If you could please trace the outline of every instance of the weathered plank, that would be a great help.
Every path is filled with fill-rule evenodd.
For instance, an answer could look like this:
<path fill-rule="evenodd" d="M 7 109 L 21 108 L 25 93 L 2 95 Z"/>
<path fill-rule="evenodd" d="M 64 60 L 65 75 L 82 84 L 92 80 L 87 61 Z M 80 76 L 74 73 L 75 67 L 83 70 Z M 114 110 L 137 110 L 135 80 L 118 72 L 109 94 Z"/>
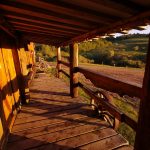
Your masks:
<path fill-rule="evenodd" d="M 43 126 L 42 126 L 35 128 L 30 129 L 17 132 L 13 132 L 13 134 L 11 134 L 9 138 L 9 142 L 13 142 L 15 141 L 24 139 L 29 138 L 36 136 L 37 136 L 49 133 L 54 132 L 61 130 L 63 130 L 71 127 L 78 126 L 86 124 L 94 124 L 91 122 L 95 122 L 94 123 L 99 125 L 99 124 L 105 128 L 105 127 L 109 127 L 109 123 L 108 125 L 107 122 L 103 121 L 101 121 L 95 118 L 91 118 L 86 116 L 80 116 L 77 118 L 59 122 L 55 124 L 46 124 Z"/>
<path fill-rule="evenodd" d="M 52 113 L 41 114 L 43 115 L 39 114 L 40 115 L 33 115 L 29 117 L 23 118 L 24 119 L 20 118 L 19 118 L 15 121 L 15 125 L 23 123 L 31 122 L 39 120 L 43 120 L 47 118 L 51 118 L 63 116 L 74 114 L 79 114 L 84 115 L 85 113 L 85 116 L 88 115 L 92 114 L 90 115 L 94 114 L 93 113 L 89 107 L 83 107 L 85 106 L 81 107 L 77 106 L 78 107 L 67 109 L 69 110 L 65 109 L 64 111 L 59 111 Z M 79 108 L 81 109 L 76 109 Z"/>
<path fill-rule="evenodd" d="M 65 150 L 74 149 L 80 146 L 88 144 L 99 140 L 104 139 L 117 134 L 114 130 L 109 128 L 104 128 L 106 129 L 102 129 L 94 130 L 94 131 L 83 134 L 81 134 L 78 136 L 73 137 L 68 139 L 63 140 L 50 144 L 49 144 L 39 147 L 40 150 L 45 150 L 52 149 L 59 150 L 57 149 Z"/>
<path fill-rule="evenodd" d="M 100 121 L 95 119 L 90 119 L 92 120 L 88 120 L 84 123 L 86 124 L 80 124 L 74 127 L 72 127 L 68 129 L 64 129 L 57 132 L 51 133 L 49 135 L 48 131 L 46 134 L 38 136 L 33 137 L 33 139 L 38 141 L 40 142 L 35 142 L 30 139 L 28 139 L 20 141 L 16 141 L 14 145 L 14 143 L 8 143 L 8 149 L 12 149 L 16 148 L 16 145 L 20 147 L 22 148 L 20 149 L 26 149 L 31 148 L 37 146 L 39 146 L 45 143 L 49 143 L 50 141 L 50 143 L 64 139 L 76 136 L 82 134 L 83 134 L 96 130 L 100 128 L 104 128 L 105 127 L 103 123 L 103 127 Z"/>
<path fill-rule="evenodd" d="M 115 149 L 116 150 L 133 150 L 133 147 L 131 146 L 122 146 Z"/>
<path fill-rule="evenodd" d="M 90 143 L 88 145 L 82 146 L 76 149 L 85 150 L 97 150 L 101 149 L 104 150 L 113 149 L 119 147 L 119 146 L 128 145 L 128 143 L 122 136 L 118 134 L 119 135 L 112 136 L 105 139 L 100 140 L 96 142 Z"/>
<path fill-rule="evenodd" d="M 62 122 L 64 120 L 76 119 L 77 118 L 82 116 L 80 115 L 85 116 L 84 114 L 72 114 L 68 115 L 65 115 L 57 118 L 57 117 L 52 118 L 51 116 L 50 118 L 48 117 L 41 121 L 40 119 L 40 121 L 38 120 L 39 121 L 30 122 L 23 124 L 19 124 L 14 126 L 12 130 L 14 132 L 15 130 L 15 132 L 17 131 L 26 130 L 30 128 L 31 130 L 31 128 L 35 128 L 46 124 L 54 124 L 60 122 Z"/>
<path fill-rule="evenodd" d="M 82 126 L 87 125 L 91 125 L 91 127 L 94 126 L 99 126 L 99 128 L 105 128 L 109 127 L 109 124 L 106 122 L 101 120 L 101 121 L 95 118 L 91 118 L 83 116 L 77 118 L 76 119 L 68 120 L 56 123 L 57 124 L 50 124 L 43 126 L 39 126 L 41 127 L 31 129 L 18 132 L 13 133 L 10 137 L 9 143 L 16 141 L 25 140 L 23 139 L 33 138 L 39 136 L 46 136 L 44 135 L 49 134 L 59 131 L 66 130 L 66 131 L 71 128 L 71 129 L 75 127 L 79 127 L 80 128 Z M 21 137 L 23 138 L 20 138 Z"/>
<path fill-rule="evenodd" d="M 22 111 L 22 112 L 19 116 L 18 118 L 23 118 L 35 115 L 42 115 L 48 113 L 60 112 L 65 111 L 72 109 L 77 109 L 79 107 L 83 106 L 83 104 L 73 104 L 75 105 L 71 104 L 73 105 L 70 104 L 69 106 L 65 106 L 61 108 L 62 107 L 57 106 L 59 107 L 54 107 L 50 109 L 47 109 L 33 112 L 27 111 Z"/>

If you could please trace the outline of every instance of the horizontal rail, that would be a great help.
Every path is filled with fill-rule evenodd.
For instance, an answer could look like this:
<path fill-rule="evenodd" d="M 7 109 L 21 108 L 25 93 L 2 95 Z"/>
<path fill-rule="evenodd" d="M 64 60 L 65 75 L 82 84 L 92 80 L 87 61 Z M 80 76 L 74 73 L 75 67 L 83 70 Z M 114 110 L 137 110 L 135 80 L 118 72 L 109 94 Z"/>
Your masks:
<path fill-rule="evenodd" d="M 105 109 L 112 115 L 118 119 L 119 121 L 124 122 L 129 125 L 129 126 L 135 130 L 137 129 L 137 123 L 129 117 L 116 107 L 107 101 L 106 101 L 103 99 L 99 97 L 91 90 L 83 84 L 79 82 L 79 86 L 91 97 L 102 104 Z"/>
<path fill-rule="evenodd" d="M 126 95 L 138 97 L 140 98 L 141 96 L 141 90 L 142 88 L 137 86 L 126 83 L 115 79 L 96 72 L 94 71 L 93 71 L 79 67 L 78 66 L 78 71 L 81 73 L 83 73 L 85 77 L 91 81 L 94 85 L 100 88 L 102 88 L 109 91 L 117 93 L 120 95 Z"/>
<path fill-rule="evenodd" d="M 70 63 L 66 62 L 61 60 L 61 61 L 58 62 L 68 67 L 70 67 Z"/>
<path fill-rule="evenodd" d="M 70 75 L 66 72 L 64 70 L 60 70 L 60 72 L 61 72 L 69 78 L 70 78 Z"/>

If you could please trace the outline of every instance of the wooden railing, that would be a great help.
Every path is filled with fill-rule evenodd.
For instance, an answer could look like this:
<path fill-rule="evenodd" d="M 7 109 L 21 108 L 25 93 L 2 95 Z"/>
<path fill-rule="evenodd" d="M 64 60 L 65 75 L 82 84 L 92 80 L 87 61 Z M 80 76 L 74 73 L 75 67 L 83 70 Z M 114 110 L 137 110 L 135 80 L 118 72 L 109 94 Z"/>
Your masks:
<path fill-rule="evenodd" d="M 89 78 L 91 82 L 96 86 L 100 88 L 102 88 L 109 91 L 117 93 L 120 95 L 127 95 L 131 96 L 140 97 L 141 95 L 141 87 L 140 87 L 126 83 L 115 79 L 104 75 L 100 73 L 95 72 L 81 67 L 79 67 L 78 70 L 79 72 L 84 74 L 84 75 L 88 80 Z"/>
<path fill-rule="evenodd" d="M 70 78 L 70 75 L 66 72 L 64 70 L 60 70 L 60 72 L 61 72 L 66 76 L 69 78 Z"/>
<path fill-rule="evenodd" d="M 70 63 L 66 62 L 61 60 L 61 61 L 58 62 L 68 67 L 70 67 Z"/>
<path fill-rule="evenodd" d="M 113 118 L 113 125 L 112 125 L 116 130 L 120 122 L 123 122 L 127 124 L 132 128 L 135 130 L 137 129 L 137 125 L 136 121 L 135 121 L 128 116 L 115 106 L 112 102 L 112 97 L 106 90 L 108 90 L 108 91 L 117 93 L 121 96 L 127 94 L 125 95 L 140 97 L 141 95 L 141 87 L 140 87 L 133 85 L 120 81 L 117 80 L 101 74 L 84 68 L 78 67 L 76 67 L 76 71 L 81 73 L 87 78 L 97 87 L 104 89 L 106 89 L 104 90 L 99 90 L 95 91 L 91 89 L 84 84 L 80 82 L 78 84 L 79 87 L 83 89 L 85 93 L 89 95 L 92 99 L 90 100 L 94 100 L 96 105 L 97 109 L 101 111 L 101 114 L 106 114 L 110 116 L 110 118 Z M 68 67 L 70 66 L 70 63 L 62 61 L 59 61 L 59 63 Z M 70 76 L 68 73 L 61 69 L 61 72 L 66 76 L 70 78 Z"/>
<path fill-rule="evenodd" d="M 136 130 L 137 126 L 137 123 L 132 119 L 125 114 L 115 106 L 114 105 L 110 103 L 111 99 L 111 97 L 107 92 L 103 91 L 97 91 L 97 93 L 99 93 L 103 96 L 101 97 L 100 97 L 93 91 L 83 84 L 81 83 L 79 83 L 79 85 L 85 92 L 86 93 L 95 100 L 99 110 L 100 109 L 106 110 L 114 117 L 113 120 L 114 118 L 113 126 L 116 130 L 119 124 L 119 122 L 125 122 L 127 124 L 135 130 Z"/>

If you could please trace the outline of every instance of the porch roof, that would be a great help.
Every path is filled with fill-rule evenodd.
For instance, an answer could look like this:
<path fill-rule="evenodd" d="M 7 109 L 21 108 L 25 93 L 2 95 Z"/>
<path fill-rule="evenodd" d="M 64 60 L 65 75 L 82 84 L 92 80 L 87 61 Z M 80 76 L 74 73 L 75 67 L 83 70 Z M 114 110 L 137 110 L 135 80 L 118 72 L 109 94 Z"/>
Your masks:
<path fill-rule="evenodd" d="M 0 27 L 6 30 L 9 34 L 22 36 L 24 40 L 29 41 L 54 45 L 66 45 L 70 43 L 77 42 L 103 35 L 107 33 L 118 32 L 123 32 L 124 29 L 128 30 L 134 27 L 141 30 L 140 25 L 147 25 L 150 21 L 150 0 L 128 0 L 124 1 L 116 0 L 102 0 L 104 1 L 96 0 L 40 0 L 28 0 L 24 1 L 20 0 L 2 0 L 0 3 L 0 8 L 1 18 Z"/>

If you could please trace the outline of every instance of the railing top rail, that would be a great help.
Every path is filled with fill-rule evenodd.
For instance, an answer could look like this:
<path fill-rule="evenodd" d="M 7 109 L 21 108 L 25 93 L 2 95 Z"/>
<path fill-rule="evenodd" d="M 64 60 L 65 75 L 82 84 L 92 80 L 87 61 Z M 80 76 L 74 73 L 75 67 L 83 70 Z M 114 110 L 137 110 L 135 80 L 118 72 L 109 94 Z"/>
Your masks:
<path fill-rule="evenodd" d="M 81 73 L 83 73 L 86 78 L 91 80 L 92 83 L 96 86 L 100 88 L 102 88 L 109 91 L 117 93 L 120 95 L 128 95 L 134 97 L 132 96 L 139 97 L 140 99 L 141 95 L 141 89 L 143 89 L 139 86 L 134 85 L 123 82 L 118 80 L 111 77 L 106 76 L 102 75 L 104 74 L 98 73 L 89 69 L 86 69 L 82 67 L 78 67 L 78 71 Z"/>
<path fill-rule="evenodd" d="M 70 63 L 69 62 L 61 61 L 63 60 L 60 61 L 58 62 L 68 67 L 70 67 Z"/>

